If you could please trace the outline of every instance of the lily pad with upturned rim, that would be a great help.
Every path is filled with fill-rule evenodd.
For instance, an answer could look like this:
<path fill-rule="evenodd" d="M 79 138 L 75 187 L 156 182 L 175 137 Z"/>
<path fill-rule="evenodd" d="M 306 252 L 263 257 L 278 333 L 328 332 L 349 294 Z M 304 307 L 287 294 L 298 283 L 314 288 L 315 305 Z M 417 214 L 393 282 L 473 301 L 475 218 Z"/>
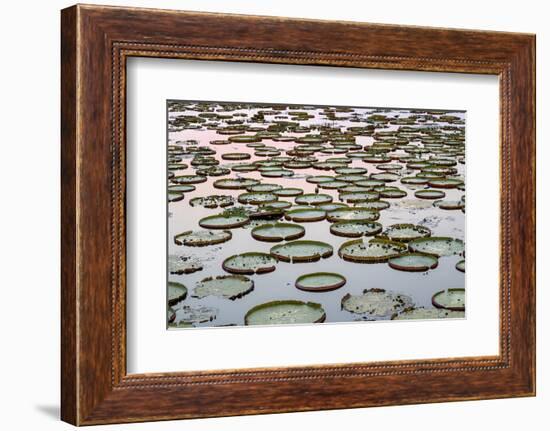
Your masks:
<path fill-rule="evenodd" d="M 295 287 L 301 290 L 309 292 L 326 292 L 335 290 L 345 285 L 346 281 L 345 277 L 336 273 L 318 272 L 316 273 L 306 274 L 298 277 L 295 283 Z"/>
<path fill-rule="evenodd" d="M 322 210 L 315 207 L 309 208 L 291 209 L 285 212 L 285 218 L 292 221 L 299 222 L 314 222 L 324 220 L 328 212 Z"/>
<path fill-rule="evenodd" d="M 186 286 L 182 284 L 177 282 L 169 281 L 168 284 L 168 305 L 172 306 L 184 300 L 187 296 L 188 291 Z"/>
<path fill-rule="evenodd" d="M 460 260 L 455 266 L 455 267 L 458 271 L 465 272 L 465 260 Z"/>
<path fill-rule="evenodd" d="M 270 254 L 279 260 L 286 262 L 298 263 L 299 262 L 312 262 L 329 257 L 333 254 L 333 247 L 329 244 L 319 241 L 301 240 L 297 240 L 274 246 L 270 249 Z"/>
<path fill-rule="evenodd" d="M 428 183 L 429 186 L 435 188 L 442 188 L 446 189 L 451 188 L 455 188 L 465 183 L 462 180 L 454 178 L 442 178 L 440 179 L 431 179 Z"/>
<path fill-rule="evenodd" d="M 312 193 L 308 194 L 304 194 L 299 196 L 295 198 L 295 204 L 312 205 L 318 205 L 322 204 L 331 203 L 333 199 L 332 196 L 325 194 L 319 194 Z"/>
<path fill-rule="evenodd" d="M 350 207 L 346 208 L 342 208 L 327 212 L 327 220 L 331 222 L 348 221 L 376 221 L 379 217 L 379 213 L 378 211 L 362 207 Z"/>
<path fill-rule="evenodd" d="M 465 317 L 465 313 L 462 311 L 454 311 L 445 309 L 435 308 L 411 308 L 393 316 L 391 320 L 427 320 L 447 318 L 451 319 L 452 318 L 456 319 Z"/>
<path fill-rule="evenodd" d="M 278 196 L 272 193 L 268 192 L 263 192 L 257 191 L 255 192 L 247 192 L 243 193 L 238 196 L 238 201 L 243 204 L 256 205 L 262 205 L 267 204 L 278 201 Z"/>
<path fill-rule="evenodd" d="M 429 254 L 439 257 L 460 254 L 464 251 L 464 243 L 462 240 L 448 237 L 428 237 L 426 238 L 421 238 L 410 241 L 408 246 L 411 251 L 414 252 Z"/>
<path fill-rule="evenodd" d="M 432 297 L 432 303 L 435 307 L 455 311 L 465 311 L 465 289 L 461 288 L 449 288 L 451 289 L 442 290 L 435 293 Z"/>
<path fill-rule="evenodd" d="M 325 311 L 320 304 L 309 302 L 305 302 L 294 300 L 284 300 L 282 301 L 273 301 L 261 304 L 254 307 L 247 312 L 245 316 L 245 325 L 269 325 L 292 324 L 321 323 L 325 321 L 326 317 Z"/>
<path fill-rule="evenodd" d="M 301 226 L 297 224 L 285 223 L 276 223 L 272 224 L 266 224 L 255 227 L 251 232 L 252 237 L 259 241 L 274 242 L 294 240 L 303 237 L 305 233 L 305 229 Z"/>
<path fill-rule="evenodd" d="M 273 195 L 274 194 L 280 197 L 293 197 L 298 196 L 303 194 L 304 192 L 302 189 L 298 188 L 281 188 L 283 189 L 278 189 L 273 191 Z"/>
<path fill-rule="evenodd" d="M 347 294 L 341 299 L 341 308 L 351 313 L 364 315 L 369 318 L 386 319 L 390 319 L 396 314 L 414 305 L 412 300 L 409 296 L 384 290 L 385 289 L 365 289 L 362 294 L 358 295 Z"/>
<path fill-rule="evenodd" d="M 253 185 L 260 183 L 260 181 L 255 179 L 249 178 L 226 178 L 214 181 L 213 186 L 220 189 L 245 189 Z"/>
<path fill-rule="evenodd" d="M 348 261 L 363 263 L 376 263 L 385 262 L 391 258 L 396 257 L 406 250 L 406 246 L 399 242 L 375 238 L 366 243 L 361 239 L 352 240 L 344 243 L 340 246 L 338 253 L 341 258 Z"/>
<path fill-rule="evenodd" d="M 401 223 L 399 224 L 390 225 L 384 232 L 384 236 L 390 239 L 395 241 L 406 242 L 419 238 L 423 238 L 431 236 L 431 230 L 424 226 L 407 223 Z"/>
<path fill-rule="evenodd" d="M 446 193 L 440 190 L 439 190 L 421 189 L 423 190 L 418 190 L 414 192 L 415 197 L 422 199 L 437 199 L 444 198 Z"/>
<path fill-rule="evenodd" d="M 202 175 L 184 175 L 182 176 L 176 176 L 172 178 L 171 179 L 172 182 L 176 184 L 195 184 L 202 183 L 207 181 L 207 177 Z"/>
<path fill-rule="evenodd" d="M 364 236 L 371 236 L 379 234 L 382 230 L 382 224 L 375 222 L 362 221 L 358 222 L 352 221 L 342 221 L 331 224 L 330 228 L 330 232 L 336 236 L 349 237 L 356 238 Z"/>
<path fill-rule="evenodd" d="M 193 207 L 200 206 L 211 209 L 220 207 L 224 208 L 228 206 L 234 205 L 235 200 L 232 196 L 226 195 L 208 195 L 210 196 L 192 198 L 188 203 Z"/>
<path fill-rule="evenodd" d="M 205 217 L 199 220 L 199 226 L 208 229 L 230 229 L 244 226 L 249 220 L 249 216 L 235 214 L 233 215 L 226 215 L 222 214 L 214 215 Z"/>
<path fill-rule="evenodd" d="M 200 247 L 218 244 L 228 241 L 232 238 L 232 233 L 226 230 L 220 231 L 201 230 L 197 231 L 187 231 L 174 236 L 174 242 L 178 245 L 182 245 L 194 247 Z"/>
<path fill-rule="evenodd" d="M 259 274 L 271 272 L 275 270 L 277 260 L 269 254 L 258 252 L 249 252 L 231 256 L 224 260 L 222 264 L 223 269 L 228 272 L 238 274 Z"/>
<path fill-rule="evenodd" d="M 192 295 L 191 296 L 200 299 L 209 296 L 214 296 L 234 300 L 240 298 L 254 290 L 254 282 L 245 276 L 239 275 L 222 275 L 224 276 L 210 277 L 206 278 L 197 283 Z"/>
<path fill-rule="evenodd" d="M 437 267 L 438 263 L 438 258 L 432 255 L 428 255 L 419 253 L 405 253 L 390 259 L 389 259 L 388 263 L 390 267 L 397 270 L 415 272 L 424 272 Z"/>
<path fill-rule="evenodd" d="M 169 255 L 168 260 L 168 271 L 172 274 L 190 274 L 199 271 L 203 269 L 203 265 L 199 259 L 189 256 Z"/>

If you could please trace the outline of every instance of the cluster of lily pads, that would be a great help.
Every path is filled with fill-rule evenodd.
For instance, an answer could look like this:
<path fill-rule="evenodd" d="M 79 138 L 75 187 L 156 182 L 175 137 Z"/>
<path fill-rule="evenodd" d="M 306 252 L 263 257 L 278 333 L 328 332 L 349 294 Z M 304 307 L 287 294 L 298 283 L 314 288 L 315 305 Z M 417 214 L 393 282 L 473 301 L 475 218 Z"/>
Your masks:
<path fill-rule="evenodd" d="M 196 222 L 196 228 L 173 235 L 170 239 L 181 248 L 218 246 L 233 240 L 235 230 L 246 229 L 257 243 L 272 243 L 268 252 L 251 249 L 224 257 L 218 275 L 205 277 L 191 289 L 174 279 L 168 282 L 168 322 L 175 327 L 197 326 L 215 319 L 219 310 L 207 306 L 193 307 L 185 304 L 187 296 L 200 299 L 212 296 L 232 301 L 238 300 L 255 290 L 255 276 L 276 271 L 280 263 L 305 264 L 334 256 L 354 264 L 383 264 L 396 271 L 427 272 L 435 269 L 442 257 L 457 256 L 456 270 L 465 272 L 465 244 L 461 238 L 435 235 L 431 228 L 422 224 L 404 223 L 382 224 L 380 217 L 404 198 L 425 203 L 437 210 L 466 212 L 464 193 L 457 199 L 446 198 L 450 190 L 464 192 L 465 184 L 457 165 L 464 164 L 465 138 L 463 118 L 446 111 L 407 110 L 406 115 L 393 115 L 382 109 L 364 113 L 352 108 L 181 102 L 171 101 L 169 105 L 169 133 L 191 131 L 195 139 L 168 141 L 168 205 L 188 205 L 210 211 Z M 417 307 L 411 297 L 401 293 L 377 288 L 365 289 L 358 295 L 347 293 L 341 297 L 341 309 L 367 320 L 463 317 L 465 308 L 465 289 L 443 287 L 432 295 L 433 308 Z M 326 312 L 321 303 L 288 299 L 260 303 L 249 309 L 237 324 L 319 323 L 327 320 Z M 297 291 L 312 292 L 312 297 L 342 288 L 347 281 L 344 275 L 331 272 L 309 272 L 304 264 L 304 273 L 293 282 Z M 168 270 L 171 275 L 188 274 L 203 270 L 203 262 L 194 258 L 192 249 L 186 253 L 169 255 Z M 337 249 L 320 238 L 307 238 L 307 224 L 322 223 L 328 225 L 327 234 L 342 241 Z M 314 192 L 282 184 L 277 179 L 300 178 L 314 187 Z M 186 195 L 196 191 L 203 183 L 210 184 L 215 193 L 186 200 Z M 203 131 L 214 131 L 217 138 L 206 142 L 199 137 Z M 373 143 L 365 145 L 358 143 L 358 137 L 369 137 Z M 358 271 L 367 271 L 369 266 L 361 266 Z"/>

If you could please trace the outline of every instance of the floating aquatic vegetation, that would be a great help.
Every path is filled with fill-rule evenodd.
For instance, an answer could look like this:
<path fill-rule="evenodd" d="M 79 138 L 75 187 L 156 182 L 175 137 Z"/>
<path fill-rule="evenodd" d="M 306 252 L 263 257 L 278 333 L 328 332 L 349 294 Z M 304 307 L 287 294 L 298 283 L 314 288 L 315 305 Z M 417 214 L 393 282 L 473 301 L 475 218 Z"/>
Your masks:
<path fill-rule="evenodd" d="M 414 193 L 415 197 L 422 199 L 437 199 L 444 198 L 445 196 L 445 192 L 439 190 L 421 189 L 423 190 L 419 190 Z"/>
<path fill-rule="evenodd" d="M 237 274 L 260 274 L 274 271 L 277 260 L 269 254 L 258 252 L 249 252 L 231 256 L 223 261 L 222 266 L 225 271 Z"/>
<path fill-rule="evenodd" d="M 443 308 L 448 310 L 459 311 L 465 311 L 465 289 L 461 288 L 451 288 L 444 290 L 440 291 L 434 294 L 432 298 L 432 303 L 435 307 L 439 308 Z"/>
<path fill-rule="evenodd" d="M 465 260 L 460 260 L 455 266 L 457 270 L 462 271 L 460 272 L 465 272 Z"/>
<path fill-rule="evenodd" d="M 286 262 L 298 263 L 299 262 L 311 262 L 320 260 L 322 258 L 330 257 L 333 253 L 333 249 L 331 245 L 320 241 L 297 240 L 273 246 L 270 251 L 270 254 L 280 260 Z"/>
<path fill-rule="evenodd" d="M 331 211 L 328 212 L 326 216 L 328 221 L 332 222 L 347 221 L 376 221 L 379 217 L 379 213 L 378 211 L 363 207 L 350 207 L 348 208 L 342 208 Z"/>
<path fill-rule="evenodd" d="M 234 300 L 243 296 L 251 292 L 254 288 L 254 282 L 245 276 L 239 275 L 225 275 L 227 276 L 208 277 L 197 283 L 192 295 L 194 297 L 199 298 L 203 298 L 210 295 L 224 298 Z"/>
<path fill-rule="evenodd" d="M 304 193 L 303 189 L 297 188 L 283 188 L 275 190 L 272 193 L 280 197 L 293 197 L 301 195 Z"/>
<path fill-rule="evenodd" d="M 414 239 L 428 237 L 431 235 L 431 231 L 429 228 L 419 225 L 404 223 L 400 224 L 395 224 L 388 227 L 384 232 L 384 236 L 392 240 L 397 241 L 406 242 L 410 241 Z"/>
<path fill-rule="evenodd" d="M 189 327 L 198 324 L 213 321 L 216 317 L 219 311 L 217 308 L 205 306 L 195 307 L 185 306 L 176 310 L 176 319 L 175 321 L 176 325 L 170 327 Z"/>
<path fill-rule="evenodd" d="M 208 195 L 210 196 L 192 198 L 188 203 L 192 206 L 200 206 L 211 209 L 220 207 L 222 208 L 234 205 L 235 200 L 232 196 L 226 195 Z"/>
<path fill-rule="evenodd" d="M 230 229 L 240 227 L 245 225 L 249 221 L 249 217 L 247 215 L 233 214 L 229 214 L 221 213 L 223 214 L 214 215 L 205 217 L 199 220 L 199 226 L 208 229 Z"/>
<path fill-rule="evenodd" d="M 463 181 L 459 179 L 451 178 L 443 178 L 441 179 L 431 179 L 428 183 L 429 187 L 440 188 L 455 188 L 461 185 L 463 185 Z"/>
<path fill-rule="evenodd" d="M 168 293 L 167 291 L 168 299 L 168 305 L 174 305 L 184 300 L 187 296 L 188 291 L 185 285 L 177 282 L 169 281 L 168 284 Z"/>
<path fill-rule="evenodd" d="M 339 274 L 324 272 L 319 272 L 315 273 L 307 274 L 298 277 L 295 283 L 296 288 L 304 291 L 313 292 L 323 292 L 335 290 L 345 285 L 346 281 L 345 277 Z"/>
<path fill-rule="evenodd" d="M 333 199 L 332 196 L 325 194 L 318 194 L 313 193 L 309 194 L 304 194 L 299 196 L 295 198 L 295 204 L 312 205 L 317 205 L 331 203 Z"/>
<path fill-rule="evenodd" d="M 406 250 L 406 246 L 402 243 L 383 239 L 375 238 L 366 243 L 361 239 L 352 240 L 344 243 L 340 246 L 338 254 L 345 260 L 362 263 L 375 263 L 384 262 L 398 255 Z"/>
<path fill-rule="evenodd" d="M 438 200 L 433 202 L 434 206 L 444 210 L 459 210 L 464 209 L 465 205 L 464 201 L 460 200 Z"/>
<path fill-rule="evenodd" d="M 179 274 L 177 275 L 194 273 L 203 269 L 203 265 L 201 261 L 196 258 L 188 256 L 170 255 L 168 257 L 168 269 L 171 274 Z"/>
<path fill-rule="evenodd" d="M 172 182 L 176 184 L 195 184 L 202 183 L 207 181 L 207 177 L 202 175 L 185 175 L 181 176 L 176 176 L 171 179 Z"/>
<path fill-rule="evenodd" d="M 300 238 L 305 235 L 305 230 L 301 225 L 288 223 L 276 223 L 272 224 L 263 224 L 252 229 L 251 234 L 256 240 L 270 242 L 288 241 Z"/>
<path fill-rule="evenodd" d="M 409 249 L 413 252 L 431 254 L 439 257 L 460 254 L 464 252 L 464 243 L 462 240 L 448 237 L 429 237 L 427 238 L 423 238 L 415 239 L 409 242 Z"/>
<path fill-rule="evenodd" d="M 292 221 L 297 222 L 314 222 L 324 220 L 328 212 L 314 207 L 312 208 L 305 208 L 291 209 L 285 212 L 285 218 Z"/>
<path fill-rule="evenodd" d="M 203 230 L 199 231 L 187 231 L 177 235 L 174 238 L 174 242 L 179 245 L 194 246 L 200 247 L 218 244 L 228 241 L 232 238 L 232 233 L 226 230 L 220 231 Z"/>
<path fill-rule="evenodd" d="M 451 319 L 452 318 L 456 319 L 465 317 L 464 311 L 453 311 L 444 309 L 436 308 L 411 308 L 393 316 L 391 320 L 426 320 L 447 318 Z"/>
<path fill-rule="evenodd" d="M 369 318 L 390 319 L 396 314 L 408 308 L 413 306 L 412 298 L 406 295 L 387 291 L 383 289 L 374 289 L 365 289 L 362 294 L 358 295 L 347 294 L 342 298 L 341 303 L 342 309 L 352 313 L 364 315 Z"/>
<path fill-rule="evenodd" d="M 246 189 L 246 188 L 261 182 L 259 180 L 248 178 L 225 178 L 227 179 L 222 179 L 214 181 L 213 186 L 220 189 Z"/>
<path fill-rule="evenodd" d="M 238 195 L 238 201 L 243 204 L 259 205 L 271 203 L 278 201 L 278 196 L 272 193 L 268 192 L 262 192 L 259 191 L 255 192 L 248 192 Z"/>
<path fill-rule="evenodd" d="M 354 237 L 371 236 L 379 234 L 382 230 L 382 224 L 375 222 L 361 221 L 357 222 L 353 221 L 343 221 L 334 223 L 330 227 L 330 232 L 335 235 L 345 237 Z"/>
<path fill-rule="evenodd" d="M 274 301 L 258 305 L 249 310 L 246 314 L 244 320 L 246 325 L 267 325 L 290 324 L 321 323 L 327 318 L 325 312 L 320 304 L 309 302 L 305 302 L 294 300 L 287 300 L 285 301 Z"/>
<path fill-rule="evenodd" d="M 436 268 L 438 264 L 438 258 L 432 255 L 428 255 L 417 253 L 405 253 L 389 259 L 388 263 L 391 268 L 402 271 L 423 272 Z"/>

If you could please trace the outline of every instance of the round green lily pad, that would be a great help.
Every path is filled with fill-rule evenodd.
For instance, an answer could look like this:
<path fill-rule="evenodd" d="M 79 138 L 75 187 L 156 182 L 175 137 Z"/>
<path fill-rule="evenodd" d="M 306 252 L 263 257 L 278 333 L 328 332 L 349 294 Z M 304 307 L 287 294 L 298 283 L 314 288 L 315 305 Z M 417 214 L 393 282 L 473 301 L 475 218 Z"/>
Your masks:
<path fill-rule="evenodd" d="M 211 209 L 220 207 L 223 208 L 229 206 L 234 205 L 235 200 L 232 196 L 226 195 L 210 195 L 203 197 L 196 197 L 190 200 L 189 204 L 194 207 L 196 206 L 200 206 Z"/>
<path fill-rule="evenodd" d="M 438 264 L 438 258 L 432 255 L 428 255 L 417 253 L 405 253 L 389 259 L 388 263 L 391 268 L 402 271 L 423 272 L 436 268 Z"/>
<path fill-rule="evenodd" d="M 309 194 L 304 194 L 295 198 L 295 202 L 298 204 L 309 205 L 317 205 L 329 203 L 333 200 L 332 196 L 325 194 L 318 194 L 313 193 Z"/>
<path fill-rule="evenodd" d="M 231 142 L 236 143 L 249 143 L 260 142 L 261 138 L 255 135 L 233 135 L 235 136 L 231 136 L 227 139 Z"/>
<path fill-rule="evenodd" d="M 331 224 L 330 228 L 330 232 L 335 235 L 345 237 L 353 237 L 353 238 L 365 236 L 371 236 L 379 234 L 382 230 L 382 225 L 376 222 L 362 221 L 357 222 L 353 221 L 344 221 Z"/>
<path fill-rule="evenodd" d="M 465 272 L 465 260 L 460 260 L 455 266 L 456 269 L 462 272 Z"/>
<path fill-rule="evenodd" d="M 211 307 L 204 306 L 196 307 L 185 306 L 180 308 L 176 311 L 176 316 L 177 324 L 173 327 L 190 327 L 197 324 L 213 321 L 216 317 L 218 313 L 218 309 Z"/>
<path fill-rule="evenodd" d="M 335 180 L 334 177 L 330 176 L 320 175 L 318 176 L 310 176 L 306 178 L 306 181 L 313 184 L 318 184 L 322 183 L 331 182 Z"/>
<path fill-rule="evenodd" d="M 283 189 L 274 190 L 273 193 L 274 194 L 280 197 L 292 197 L 301 195 L 305 192 L 302 189 L 298 188 L 281 188 Z"/>
<path fill-rule="evenodd" d="M 170 323 L 174 321 L 176 317 L 176 313 L 175 312 L 171 307 L 167 307 L 167 319 L 168 323 Z"/>
<path fill-rule="evenodd" d="M 220 231 L 202 230 L 200 231 L 187 231 L 177 235 L 174 238 L 174 242 L 178 245 L 195 246 L 199 247 L 213 245 L 223 243 L 230 240 L 232 237 L 232 233 L 226 230 Z"/>
<path fill-rule="evenodd" d="M 347 208 L 342 208 L 327 212 L 327 220 L 331 222 L 348 221 L 376 221 L 379 217 L 379 212 L 377 211 L 362 207 L 351 207 Z"/>
<path fill-rule="evenodd" d="M 203 269 L 203 265 L 199 259 L 189 256 L 169 255 L 168 260 L 168 271 L 172 274 L 179 274 L 177 275 L 194 273 Z"/>
<path fill-rule="evenodd" d="M 360 203 L 374 201 L 378 200 L 380 197 L 379 193 L 375 191 L 359 191 L 355 192 L 345 192 L 340 194 L 340 200 L 342 200 L 351 203 Z"/>
<path fill-rule="evenodd" d="M 444 198 L 445 196 L 445 192 L 439 190 L 421 189 L 423 190 L 418 190 L 414 192 L 415 197 L 422 199 L 437 199 Z"/>
<path fill-rule="evenodd" d="M 340 246 L 339 252 L 339 256 L 345 260 L 362 263 L 374 263 L 385 262 L 391 258 L 396 257 L 401 253 L 406 250 L 406 246 L 399 242 L 375 238 L 366 243 L 361 239 L 352 240 L 344 243 Z"/>
<path fill-rule="evenodd" d="M 341 303 L 342 309 L 355 314 L 361 314 L 368 318 L 389 319 L 394 315 L 413 305 L 413 301 L 409 296 L 397 293 L 387 291 L 383 289 L 366 289 L 359 295 L 355 295 L 347 294 L 342 298 Z"/>
<path fill-rule="evenodd" d="M 316 208 L 326 211 L 332 211 L 341 208 L 347 208 L 348 206 L 347 204 L 340 202 L 330 202 L 332 203 L 321 204 L 316 206 Z"/>
<path fill-rule="evenodd" d="M 382 200 L 378 200 L 378 201 L 365 202 L 361 203 L 361 207 L 366 209 L 380 211 L 386 209 L 390 207 L 390 203 L 386 201 Z"/>
<path fill-rule="evenodd" d="M 258 252 L 249 252 L 231 256 L 223 261 L 222 266 L 225 271 L 237 274 L 260 274 L 274 271 L 277 260 L 269 254 Z"/>
<path fill-rule="evenodd" d="M 187 296 L 188 289 L 182 284 L 177 282 L 169 281 L 168 284 L 168 305 L 174 305 L 184 300 Z"/>
<path fill-rule="evenodd" d="M 277 223 L 273 224 L 266 224 L 255 227 L 251 232 L 252 237 L 259 241 L 274 242 L 294 240 L 302 237 L 305 233 L 305 229 L 301 226 L 297 224 L 285 223 Z"/>
<path fill-rule="evenodd" d="M 196 188 L 195 186 L 186 184 L 175 184 L 177 185 L 172 185 L 168 186 L 168 192 L 181 193 L 185 193 L 194 191 Z"/>
<path fill-rule="evenodd" d="M 464 208 L 465 208 L 465 202 L 461 200 L 437 200 L 433 202 L 433 206 L 437 207 L 444 210 L 460 210 Z"/>
<path fill-rule="evenodd" d="M 168 202 L 176 202 L 180 201 L 184 199 L 184 193 L 182 192 L 168 191 Z"/>
<path fill-rule="evenodd" d="M 272 193 L 268 192 L 261 192 L 247 192 L 242 194 L 238 196 L 238 201 L 243 204 L 258 205 L 266 204 L 277 201 L 278 197 Z"/>
<path fill-rule="evenodd" d="M 288 300 L 284 301 L 273 301 L 258 305 L 249 310 L 245 316 L 245 325 L 269 325 L 292 324 L 321 323 L 325 321 L 326 317 L 325 311 L 320 304 L 309 302 L 305 302 L 294 300 Z"/>
<path fill-rule="evenodd" d="M 455 188 L 465 183 L 462 180 L 454 178 L 443 178 L 439 179 L 437 178 L 435 179 L 431 179 L 428 183 L 429 187 L 440 188 Z"/>
<path fill-rule="evenodd" d="M 322 258 L 330 257 L 333 253 L 332 245 L 319 241 L 297 240 L 273 246 L 270 251 L 270 254 L 280 260 L 286 262 L 298 263 L 299 262 L 311 262 L 320 260 Z"/>
<path fill-rule="evenodd" d="M 464 318 L 465 316 L 464 311 L 453 311 L 444 309 L 434 308 L 412 308 L 395 315 L 392 318 L 392 320 L 426 320 L 448 318 Z"/>
<path fill-rule="evenodd" d="M 220 189 L 245 189 L 253 185 L 260 183 L 260 181 L 255 179 L 247 178 L 227 178 L 214 181 L 213 186 Z"/>
<path fill-rule="evenodd" d="M 261 192 L 268 193 L 273 192 L 277 190 L 282 189 L 282 186 L 277 184 L 263 183 L 259 183 L 261 184 L 256 184 L 249 187 L 247 189 L 248 192 Z"/>
<path fill-rule="evenodd" d="M 380 173 L 374 173 L 370 175 L 370 179 L 375 180 L 382 181 L 386 183 L 388 182 L 392 182 L 396 181 L 400 179 L 400 175 L 392 172 L 382 172 Z"/>
<path fill-rule="evenodd" d="M 413 240 L 409 242 L 409 249 L 413 252 L 431 254 L 439 257 L 460 254 L 464 251 L 464 242 L 461 240 L 448 237 L 428 237 L 426 238 L 421 238 Z"/>
<path fill-rule="evenodd" d="M 304 291 L 313 292 L 323 292 L 335 290 L 343 286 L 346 282 L 345 277 L 336 273 L 319 272 L 315 273 L 307 274 L 298 277 L 295 283 L 296 288 Z"/>
<path fill-rule="evenodd" d="M 285 218 L 292 221 L 299 222 L 314 222 L 324 220 L 327 214 L 326 211 L 316 208 L 301 208 L 297 209 L 293 209 L 289 210 L 285 213 Z"/>
<path fill-rule="evenodd" d="M 195 184 L 202 183 L 207 181 L 207 177 L 202 175 L 185 175 L 181 176 L 176 176 L 171 179 L 172 182 L 178 184 Z"/>
<path fill-rule="evenodd" d="M 390 187 L 386 187 L 378 190 L 377 190 L 382 198 L 395 199 L 403 198 L 403 197 L 407 196 L 407 191 L 396 188 Z"/>
<path fill-rule="evenodd" d="M 197 283 L 192 295 L 193 297 L 202 298 L 209 296 L 214 296 L 234 300 L 243 296 L 251 292 L 254 288 L 254 282 L 245 276 L 239 275 L 225 275 L 227 276 L 208 277 Z"/>
<path fill-rule="evenodd" d="M 227 214 L 229 215 L 223 214 L 214 215 L 205 217 L 199 220 L 199 225 L 204 228 L 209 229 L 230 229 L 240 227 L 245 225 L 249 221 L 249 217 L 245 215 L 233 214 Z"/>
<path fill-rule="evenodd" d="M 251 158 L 251 155 L 247 153 L 224 153 L 226 154 L 222 154 L 221 158 L 225 160 L 247 160 Z"/>
<path fill-rule="evenodd" d="M 432 303 L 435 307 L 439 308 L 443 308 L 448 310 L 459 311 L 465 311 L 465 289 L 461 288 L 451 288 L 449 289 L 443 290 L 436 293 L 432 296 Z"/>
<path fill-rule="evenodd" d="M 431 231 L 429 228 L 419 225 L 404 223 L 402 224 L 397 224 L 391 225 L 384 231 L 384 235 L 390 239 L 396 241 L 407 242 L 419 238 L 423 238 L 427 237 L 431 235 Z"/>

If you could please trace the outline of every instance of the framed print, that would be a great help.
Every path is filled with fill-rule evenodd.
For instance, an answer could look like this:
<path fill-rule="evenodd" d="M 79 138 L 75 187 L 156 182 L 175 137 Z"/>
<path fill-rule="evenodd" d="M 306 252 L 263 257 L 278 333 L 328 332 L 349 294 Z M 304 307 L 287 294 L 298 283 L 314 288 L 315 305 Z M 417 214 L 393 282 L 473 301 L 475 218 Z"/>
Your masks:
<path fill-rule="evenodd" d="M 62 12 L 62 420 L 81 425 L 527 396 L 535 394 L 535 53 L 534 35 L 79 5 Z"/>

